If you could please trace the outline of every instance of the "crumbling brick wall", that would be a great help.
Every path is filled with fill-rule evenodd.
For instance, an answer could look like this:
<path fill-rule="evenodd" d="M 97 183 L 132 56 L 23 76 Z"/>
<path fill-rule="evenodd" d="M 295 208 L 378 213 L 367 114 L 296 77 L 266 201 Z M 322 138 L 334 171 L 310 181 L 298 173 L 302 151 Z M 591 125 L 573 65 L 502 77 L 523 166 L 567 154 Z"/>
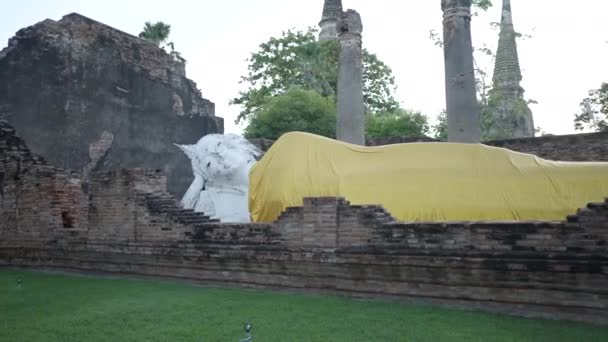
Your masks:
<path fill-rule="evenodd" d="M 533 154 L 545 159 L 564 161 L 608 161 L 608 132 L 595 133 L 539 137 L 533 138 L 528 138 L 494 141 L 486 143 L 488 145 L 510 149 L 515 151 Z"/>
<path fill-rule="evenodd" d="M 168 190 L 176 196 L 184 195 L 193 178 L 190 161 L 174 144 L 193 144 L 206 134 L 223 132 L 223 120 L 215 115 L 215 105 L 203 97 L 195 82 L 186 77 L 184 65 L 155 44 L 73 12 L 56 21 L 48 19 L 20 30 L 10 39 L 7 47 L 0 51 L 0 117 L 8 120 L 28 143 L 31 150 L 42 156 L 53 166 L 80 171 L 84 169 L 85 180 L 92 169 L 107 171 L 123 168 L 138 168 L 162 169 L 169 177 Z"/>
<path fill-rule="evenodd" d="M 32 154 L 26 145 L 15 133 L 14 129 L 4 121 L 0 121 L 0 174 L 2 175 L 0 212 L 2 217 L 0 228 L 0 233 L 8 237 L 51 239 L 56 229 L 86 229 L 88 222 L 88 205 L 86 195 L 82 192 L 80 180 L 70 172 L 46 165 L 43 159 Z"/>
<path fill-rule="evenodd" d="M 303 207 L 287 208 L 277 221 L 286 243 L 292 247 L 325 248 L 334 249 L 342 247 L 349 247 L 367 245 L 374 229 L 379 226 L 396 220 L 380 206 L 353 206 L 343 198 L 328 197 L 326 198 L 305 198 Z"/>
<path fill-rule="evenodd" d="M 268 224 L 233 224 L 216 222 L 204 214 L 181 208 L 179 201 L 166 192 L 166 179 L 159 171 L 125 170 L 92 174 L 90 183 L 83 186 L 73 173 L 47 166 L 41 159 L 31 154 L 23 142 L 5 122 L 0 123 L 0 265 L 43 267 L 160 276 L 245 286 L 320 290 L 370 296 L 391 296 L 499 311 L 522 315 L 608 323 L 608 202 L 592 203 L 560 222 L 474 222 L 414 223 L 398 222 L 379 205 L 354 206 L 342 198 L 306 198 L 303 206 L 286 209 L 276 222 Z"/>

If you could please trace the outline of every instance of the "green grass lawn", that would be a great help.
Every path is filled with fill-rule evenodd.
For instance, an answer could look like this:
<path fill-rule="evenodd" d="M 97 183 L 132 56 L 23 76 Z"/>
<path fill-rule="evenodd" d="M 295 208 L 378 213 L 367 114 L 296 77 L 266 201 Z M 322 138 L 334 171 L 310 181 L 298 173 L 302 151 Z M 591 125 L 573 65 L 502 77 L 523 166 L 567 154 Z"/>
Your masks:
<path fill-rule="evenodd" d="M 210 289 L 186 284 L 138 280 L 122 280 L 61 275 L 0 269 L 0 341 L 151 341 L 237 341 L 245 336 L 242 326 L 246 320 L 252 320 L 254 341 L 578 341 L 608 341 L 608 328 L 582 324 L 513 318 L 508 316 L 469 312 L 432 307 L 350 299 L 330 296 L 301 295 L 243 290 Z M 22 288 L 17 288 L 15 280 L 20 277 L 24 280 Z"/>

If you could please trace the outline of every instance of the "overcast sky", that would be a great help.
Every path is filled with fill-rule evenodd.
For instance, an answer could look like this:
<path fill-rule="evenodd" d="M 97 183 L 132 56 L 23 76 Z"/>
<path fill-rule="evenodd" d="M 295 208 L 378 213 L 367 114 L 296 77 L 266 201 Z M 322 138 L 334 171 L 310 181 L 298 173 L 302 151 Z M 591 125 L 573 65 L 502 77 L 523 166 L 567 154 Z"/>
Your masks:
<path fill-rule="evenodd" d="M 261 43 L 289 28 L 303 29 L 319 24 L 324 0 L 213 0 L 132 1 L 118 0 L 91 1 L 73 0 L 3 0 L 0 18 L 0 47 L 4 47 L 17 30 L 48 18 L 58 20 L 65 14 L 76 12 L 135 35 L 139 33 L 144 22 L 162 20 L 172 25 L 171 41 L 188 61 L 186 74 L 198 84 L 205 97 L 215 102 L 217 115 L 225 117 L 226 133 L 240 133 L 243 128 L 233 125 L 239 108 L 227 104 L 241 88 L 239 78 L 246 73 L 246 59 Z M 572 120 L 580 102 L 590 89 L 599 87 L 603 81 L 608 81 L 608 24 L 605 19 L 608 3 L 604 0 L 512 0 L 516 30 L 533 36 L 519 43 L 520 60 L 523 71 L 526 96 L 540 102 L 532 107 L 536 125 L 548 133 L 565 134 L 574 132 Z M 398 85 L 397 97 L 404 107 L 421 111 L 433 119 L 445 106 L 443 52 L 428 39 L 431 28 L 441 32 L 440 0 L 343 0 L 344 7 L 354 9 L 361 13 L 364 26 L 363 38 L 365 47 L 375 53 L 393 69 Z M 498 38 L 488 23 L 500 20 L 499 0 L 495 0 L 495 9 L 473 19 L 473 40 L 478 47 L 484 43 L 494 49 Z M 492 72 L 491 61 L 483 60 L 480 66 Z"/>

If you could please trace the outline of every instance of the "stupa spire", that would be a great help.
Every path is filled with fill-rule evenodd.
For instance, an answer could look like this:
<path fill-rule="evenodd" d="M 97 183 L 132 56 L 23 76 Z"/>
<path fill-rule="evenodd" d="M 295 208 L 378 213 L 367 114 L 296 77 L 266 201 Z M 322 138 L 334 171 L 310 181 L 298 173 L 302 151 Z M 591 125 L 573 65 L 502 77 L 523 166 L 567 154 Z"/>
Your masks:
<path fill-rule="evenodd" d="M 328 40 L 337 39 L 338 35 L 337 24 L 338 20 L 341 16 L 343 11 L 342 2 L 341 0 L 325 0 L 323 9 L 322 18 L 319 24 L 321 31 L 319 35 L 319 40 Z"/>
<path fill-rule="evenodd" d="M 501 88 L 508 88 L 513 91 L 516 91 L 519 95 L 523 95 L 523 89 L 521 89 L 520 84 L 522 77 L 519 61 L 517 45 L 516 41 L 517 35 L 514 28 L 512 15 L 511 0 L 503 0 L 501 24 L 493 79 L 494 87 Z"/>
<path fill-rule="evenodd" d="M 510 138 L 533 137 L 535 133 L 533 116 L 524 97 L 524 90 L 521 84 L 522 76 L 517 47 L 517 34 L 514 28 L 511 1 L 503 0 L 501 23 L 493 79 L 493 85 L 490 95 L 490 105 L 488 115 L 492 116 L 493 127 L 489 127 L 489 137 L 503 139 Z"/>

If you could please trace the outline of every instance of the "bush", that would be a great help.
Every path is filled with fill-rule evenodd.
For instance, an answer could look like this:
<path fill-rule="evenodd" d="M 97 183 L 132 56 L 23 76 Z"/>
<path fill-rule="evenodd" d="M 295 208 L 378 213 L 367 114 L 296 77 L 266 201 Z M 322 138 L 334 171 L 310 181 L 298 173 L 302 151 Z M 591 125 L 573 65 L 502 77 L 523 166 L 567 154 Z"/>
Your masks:
<path fill-rule="evenodd" d="M 285 93 L 268 99 L 259 111 L 254 114 L 249 124 L 244 131 L 245 138 L 263 138 L 276 140 L 285 133 L 293 131 L 307 132 L 332 138 L 336 137 L 336 112 L 335 99 L 332 97 L 324 97 L 312 90 L 307 90 L 297 87 L 293 87 Z"/>

